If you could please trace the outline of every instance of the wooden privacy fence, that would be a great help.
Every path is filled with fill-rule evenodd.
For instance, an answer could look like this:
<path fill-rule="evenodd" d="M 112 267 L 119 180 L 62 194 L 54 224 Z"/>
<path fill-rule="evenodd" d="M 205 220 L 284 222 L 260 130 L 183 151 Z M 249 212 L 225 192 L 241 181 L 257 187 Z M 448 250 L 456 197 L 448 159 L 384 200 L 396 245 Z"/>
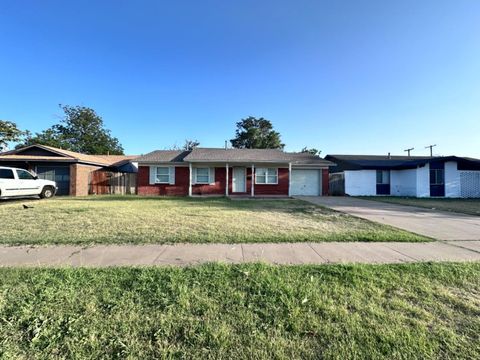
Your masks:
<path fill-rule="evenodd" d="M 343 172 L 339 173 L 335 173 L 329 174 L 329 194 L 335 196 L 341 196 L 345 195 L 345 177 Z"/>
<path fill-rule="evenodd" d="M 107 194 L 119 194 L 117 195 L 133 194 L 137 193 L 137 173 L 130 173 L 114 172 L 102 170 L 97 170 L 90 173 L 89 178 L 89 193 L 98 195 Z"/>

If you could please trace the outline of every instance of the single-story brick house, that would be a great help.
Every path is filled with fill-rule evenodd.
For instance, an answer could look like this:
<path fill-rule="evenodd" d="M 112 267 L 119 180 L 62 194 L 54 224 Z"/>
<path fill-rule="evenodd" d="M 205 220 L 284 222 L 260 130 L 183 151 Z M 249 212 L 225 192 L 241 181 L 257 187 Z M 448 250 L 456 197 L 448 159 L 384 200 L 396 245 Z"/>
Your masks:
<path fill-rule="evenodd" d="M 436 157 L 375 155 L 327 155 L 325 159 L 333 162 L 337 165 L 330 168 L 330 183 L 332 193 L 336 195 L 367 196 L 384 195 L 399 196 L 422 197 L 480 198 L 480 159 L 451 156 Z"/>
<path fill-rule="evenodd" d="M 311 195 L 315 196 L 328 194 L 328 169 L 332 163 L 314 155 L 303 153 L 289 153 L 278 150 L 266 149 L 233 149 L 211 148 L 196 148 L 190 151 L 157 150 L 133 160 L 138 164 L 138 195 L 167 195 L 190 196 L 200 195 L 245 196 L 254 197 L 269 196 Z"/>
<path fill-rule="evenodd" d="M 33 145 L 10 151 L 0 153 L 0 166 L 8 166 L 22 168 L 35 172 L 41 178 L 56 181 L 58 189 L 56 195 L 62 195 L 81 196 L 89 194 L 89 187 L 92 173 L 99 171 L 119 172 L 126 173 L 136 172 L 136 168 L 132 165 L 131 160 L 138 156 L 110 155 L 88 155 L 43 145 Z"/>

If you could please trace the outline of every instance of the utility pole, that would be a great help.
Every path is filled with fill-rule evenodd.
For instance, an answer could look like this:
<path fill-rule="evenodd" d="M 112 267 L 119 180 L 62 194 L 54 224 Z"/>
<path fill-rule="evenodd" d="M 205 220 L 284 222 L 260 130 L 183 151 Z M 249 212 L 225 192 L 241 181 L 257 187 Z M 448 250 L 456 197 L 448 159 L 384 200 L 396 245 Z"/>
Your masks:
<path fill-rule="evenodd" d="M 410 157 L 410 154 L 413 149 L 414 151 L 414 148 L 411 148 L 403 150 L 408 153 L 408 157 Z"/>
<path fill-rule="evenodd" d="M 433 157 L 433 147 L 438 146 L 435 144 L 427 146 L 426 145 L 425 149 L 429 148 L 430 150 L 430 157 Z"/>

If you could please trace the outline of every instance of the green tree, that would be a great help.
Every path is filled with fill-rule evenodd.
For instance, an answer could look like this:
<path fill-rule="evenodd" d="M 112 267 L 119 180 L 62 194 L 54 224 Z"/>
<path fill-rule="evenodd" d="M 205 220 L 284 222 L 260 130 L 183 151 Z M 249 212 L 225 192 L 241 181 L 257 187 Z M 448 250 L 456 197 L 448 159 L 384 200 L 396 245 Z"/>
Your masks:
<path fill-rule="evenodd" d="M 87 154 L 123 154 L 123 148 L 116 137 L 111 136 L 110 130 L 105 128 L 102 118 L 91 108 L 80 106 L 65 106 L 59 105 L 65 114 L 64 118 L 57 124 L 48 129 L 34 135 L 28 134 L 27 138 L 21 146 L 36 144 L 46 145 Z"/>
<path fill-rule="evenodd" d="M 0 120 L 0 152 L 7 148 L 7 142 L 15 142 L 20 141 L 25 133 L 18 128 L 16 123 L 10 121 Z"/>
<path fill-rule="evenodd" d="M 230 140 L 231 144 L 235 148 L 262 149 L 283 149 L 285 145 L 281 141 L 281 137 L 279 133 L 273 129 L 273 126 L 271 122 L 263 117 L 257 118 L 251 116 L 241 120 L 241 121 L 236 124 L 237 129 L 236 130 L 235 138 Z"/>
<path fill-rule="evenodd" d="M 322 151 L 314 148 L 310 148 L 304 147 L 301 151 L 301 153 L 308 153 L 313 155 L 317 155 L 320 156 L 321 152 Z"/>

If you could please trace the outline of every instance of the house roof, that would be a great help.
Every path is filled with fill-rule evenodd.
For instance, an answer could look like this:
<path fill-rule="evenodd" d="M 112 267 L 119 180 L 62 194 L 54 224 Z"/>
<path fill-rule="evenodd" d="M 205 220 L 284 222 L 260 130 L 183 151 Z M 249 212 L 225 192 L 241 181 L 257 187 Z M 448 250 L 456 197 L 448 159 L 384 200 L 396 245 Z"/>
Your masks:
<path fill-rule="evenodd" d="M 106 166 L 117 166 L 117 164 L 122 164 L 138 157 L 134 155 L 89 155 L 53 147 L 44 145 L 39 145 L 32 145 L 22 148 L 0 153 L 0 161 L 49 161 L 78 162 Z M 41 149 L 53 155 L 38 155 L 24 154 L 25 151 L 34 148 Z"/>
<path fill-rule="evenodd" d="M 460 164 L 480 166 L 480 160 L 478 159 L 453 156 L 436 156 L 432 157 L 426 156 L 399 156 L 377 155 L 327 155 L 326 159 L 335 163 L 339 166 L 333 170 L 335 171 L 367 169 L 404 169 L 415 168 L 430 163 L 451 161 L 455 161 Z"/>
<path fill-rule="evenodd" d="M 190 153 L 189 151 L 177 150 L 157 150 L 152 152 L 151 152 L 136 158 L 135 161 L 140 163 L 161 162 L 183 162 L 185 157 Z"/>
<path fill-rule="evenodd" d="M 329 166 L 334 164 L 315 155 L 304 153 L 289 153 L 274 149 L 234 149 L 212 148 L 196 148 L 190 151 L 157 150 L 136 159 L 134 160 L 140 163 L 165 162 L 227 162 L 236 163 L 247 162 L 290 163 L 304 165 Z"/>

